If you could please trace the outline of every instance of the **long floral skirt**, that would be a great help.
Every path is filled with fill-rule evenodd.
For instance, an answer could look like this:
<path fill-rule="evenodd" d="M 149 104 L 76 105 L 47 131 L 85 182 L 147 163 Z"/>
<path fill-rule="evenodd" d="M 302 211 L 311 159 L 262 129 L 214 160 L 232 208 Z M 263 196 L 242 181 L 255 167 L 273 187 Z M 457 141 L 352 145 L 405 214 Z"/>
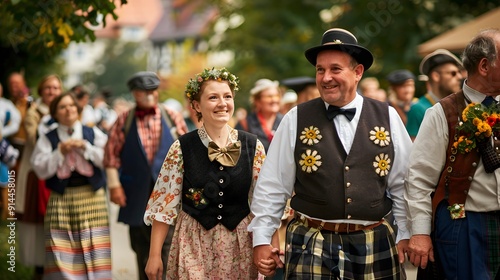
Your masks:
<path fill-rule="evenodd" d="M 247 227 L 251 220 L 249 216 L 243 219 L 234 231 L 230 231 L 221 224 L 207 231 L 193 218 L 183 211 L 178 216 L 167 265 L 167 279 L 211 280 L 252 279 L 257 279 L 257 270 L 253 263 L 252 235 L 248 232 Z"/>
<path fill-rule="evenodd" d="M 46 254 L 44 270 L 44 280 L 51 279 L 112 279 L 111 264 L 111 250 L 107 203 L 105 192 L 102 188 L 95 192 L 88 186 L 72 187 L 66 188 L 63 195 L 53 192 L 50 196 L 45 219 L 45 236 Z"/>

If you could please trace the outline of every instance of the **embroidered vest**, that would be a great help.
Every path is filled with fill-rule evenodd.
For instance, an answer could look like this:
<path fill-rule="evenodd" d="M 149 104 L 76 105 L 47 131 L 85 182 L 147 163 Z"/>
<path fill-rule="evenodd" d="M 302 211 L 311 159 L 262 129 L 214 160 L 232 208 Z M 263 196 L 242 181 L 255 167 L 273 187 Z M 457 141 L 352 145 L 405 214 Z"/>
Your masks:
<path fill-rule="evenodd" d="M 208 158 L 208 148 L 204 146 L 198 135 L 198 129 L 179 137 L 184 161 L 184 176 L 182 194 L 182 210 L 194 218 L 208 231 L 220 223 L 230 230 L 234 230 L 238 225 L 250 212 L 248 196 L 252 180 L 252 171 L 257 139 L 255 135 L 238 130 L 238 138 L 242 143 L 240 159 L 235 167 L 226 167 L 215 161 L 211 162 Z"/>
<path fill-rule="evenodd" d="M 125 142 L 120 155 L 121 165 L 119 171 L 121 184 L 128 199 L 125 207 L 121 207 L 119 212 L 118 221 L 133 226 L 143 226 L 143 217 L 146 206 L 162 165 L 169 148 L 174 141 L 169 127 L 163 117 L 161 121 L 162 126 L 159 146 L 157 151 L 154 156 L 152 164 L 148 162 L 137 128 L 135 116 L 130 123 L 129 131 L 126 134 Z"/>
<path fill-rule="evenodd" d="M 388 108 L 387 104 L 365 98 L 360 118 L 350 152 L 347 154 L 337 134 L 334 123 L 327 118 L 324 102 L 318 98 L 308 102 L 298 105 L 297 136 L 295 151 L 296 168 L 295 194 L 291 200 L 291 207 L 296 210 L 312 217 L 325 220 L 342 219 L 351 219 L 373 221 L 377 221 L 383 218 L 392 208 L 392 201 L 386 196 L 387 179 L 394 156 L 392 141 L 386 141 L 387 145 L 382 146 L 373 142 L 371 131 L 375 132 L 375 128 L 383 128 L 391 134 Z M 312 135 L 308 129 L 315 130 L 317 134 L 322 136 L 317 143 L 308 146 L 307 135 Z M 322 161 L 320 166 L 317 161 Z"/>
<path fill-rule="evenodd" d="M 466 154 L 459 153 L 453 146 L 457 132 L 456 130 L 458 123 L 461 119 L 462 112 L 465 108 L 464 92 L 460 92 L 447 96 L 439 101 L 443 108 L 447 119 L 449 140 L 447 150 L 445 167 L 442 172 L 435 192 L 432 199 L 433 213 L 435 213 L 436 206 L 445 198 L 451 206 L 456 203 L 461 204 L 465 204 L 469 188 L 477 167 L 480 157 L 478 150 L 476 149 Z"/>
<path fill-rule="evenodd" d="M 93 168 L 94 172 L 93 176 L 88 178 L 88 182 L 92 185 L 94 191 L 95 191 L 106 185 L 105 179 L 105 175 L 103 170 L 97 167 L 92 163 Z M 54 191 L 58 193 L 63 194 L 65 189 L 68 185 L 69 179 L 59 179 L 56 174 L 54 176 L 46 180 L 47 187 Z M 60 140 L 57 133 L 57 129 L 55 129 L 46 134 L 51 144 L 53 150 L 57 149 Z M 94 132 L 92 128 L 86 126 L 82 126 L 83 139 L 87 140 L 90 144 L 94 144 Z"/>

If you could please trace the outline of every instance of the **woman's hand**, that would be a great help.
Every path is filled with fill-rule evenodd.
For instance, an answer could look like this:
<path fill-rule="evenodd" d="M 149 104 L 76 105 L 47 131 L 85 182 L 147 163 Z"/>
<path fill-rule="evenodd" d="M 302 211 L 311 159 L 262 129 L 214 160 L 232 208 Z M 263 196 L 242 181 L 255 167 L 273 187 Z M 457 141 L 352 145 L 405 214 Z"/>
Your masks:
<path fill-rule="evenodd" d="M 159 280 L 163 279 L 163 263 L 161 257 L 162 256 L 158 256 L 152 257 L 150 256 L 148 259 L 147 266 L 146 264 L 145 272 L 149 280 Z"/>

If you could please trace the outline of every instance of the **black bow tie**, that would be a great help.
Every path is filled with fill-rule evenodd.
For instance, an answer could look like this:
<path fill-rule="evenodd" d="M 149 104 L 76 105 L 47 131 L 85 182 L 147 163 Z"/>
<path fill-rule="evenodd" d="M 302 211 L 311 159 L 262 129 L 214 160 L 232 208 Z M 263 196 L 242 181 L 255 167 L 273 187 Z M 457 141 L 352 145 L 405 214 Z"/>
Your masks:
<path fill-rule="evenodd" d="M 331 120 L 339 114 L 341 114 L 345 115 L 348 120 L 350 121 L 354 118 L 356 110 L 356 108 L 344 109 L 341 108 L 336 106 L 330 105 L 328 106 L 327 115 L 328 119 Z"/>

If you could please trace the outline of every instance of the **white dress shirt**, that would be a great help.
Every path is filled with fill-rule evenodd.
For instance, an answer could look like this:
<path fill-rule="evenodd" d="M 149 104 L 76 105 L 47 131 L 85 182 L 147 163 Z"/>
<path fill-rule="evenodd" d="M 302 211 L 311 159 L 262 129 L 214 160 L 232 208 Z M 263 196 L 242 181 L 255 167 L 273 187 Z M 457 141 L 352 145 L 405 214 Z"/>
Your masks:
<path fill-rule="evenodd" d="M 296 169 L 294 153 L 297 131 L 297 110 L 294 106 L 284 117 L 273 138 L 255 189 L 251 209 L 255 217 L 247 229 L 254 232 L 253 239 L 253 245 L 270 244 L 271 238 L 274 232 L 279 226 L 280 222 L 287 199 L 291 197 L 294 188 Z M 390 130 L 394 148 L 394 160 L 388 176 L 388 183 L 387 194 L 393 201 L 393 213 L 399 229 L 397 237 L 397 241 L 410 238 L 409 234 L 406 229 L 406 207 L 403 199 L 404 185 L 404 176 L 406 172 L 408 159 L 412 143 L 399 116 L 394 108 L 389 107 L 389 113 L 391 129 Z M 340 139 L 346 151 L 350 151 L 363 106 L 363 97 L 357 94 L 354 100 L 342 108 L 356 108 L 356 113 L 353 119 L 349 122 L 345 116 L 340 114 L 333 119 Z M 362 224 L 366 225 L 373 222 L 354 220 L 331 220 L 330 222 L 344 223 L 343 222 Z M 324 103 L 327 109 L 328 104 Z"/>
<path fill-rule="evenodd" d="M 53 151 L 50 141 L 44 133 L 38 139 L 33 153 L 31 157 L 31 163 L 34 171 L 40 179 L 46 179 L 55 175 L 59 167 L 63 166 L 64 157 L 58 148 Z M 92 128 L 95 136 L 93 146 L 87 140 L 86 146 L 84 151 L 81 151 L 84 158 L 92 163 L 99 168 L 103 168 L 102 162 L 104 154 L 104 147 L 108 138 L 103 132 L 96 128 Z M 78 120 L 73 126 L 74 131 L 71 136 L 68 133 L 68 127 L 60 124 L 57 128 L 57 133 L 61 143 L 71 138 L 74 139 L 83 139 L 82 124 Z"/>
<path fill-rule="evenodd" d="M 408 203 L 408 210 L 410 227 L 412 234 L 431 234 L 432 204 L 430 195 L 435 189 L 438 183 L 440 175 L 446 163 L 446 151 L 449 143 L 448 124 L 441 104 L 437 103 L 426 111 L 425 115 L 411 152 L 408 172 L 405 184 L 406 185 L 405 198 Z M 465 211 L 484 212 L 500 210 L 500 168 L 493 173 L 486 173 L 481 159 L 480 160 L 470 186 L 465 205 Z M 464 83 L 463 90 L 466 97 L 473 103 L 481 103 L 485 97 L 485 95 L 471 88 Z"/>

